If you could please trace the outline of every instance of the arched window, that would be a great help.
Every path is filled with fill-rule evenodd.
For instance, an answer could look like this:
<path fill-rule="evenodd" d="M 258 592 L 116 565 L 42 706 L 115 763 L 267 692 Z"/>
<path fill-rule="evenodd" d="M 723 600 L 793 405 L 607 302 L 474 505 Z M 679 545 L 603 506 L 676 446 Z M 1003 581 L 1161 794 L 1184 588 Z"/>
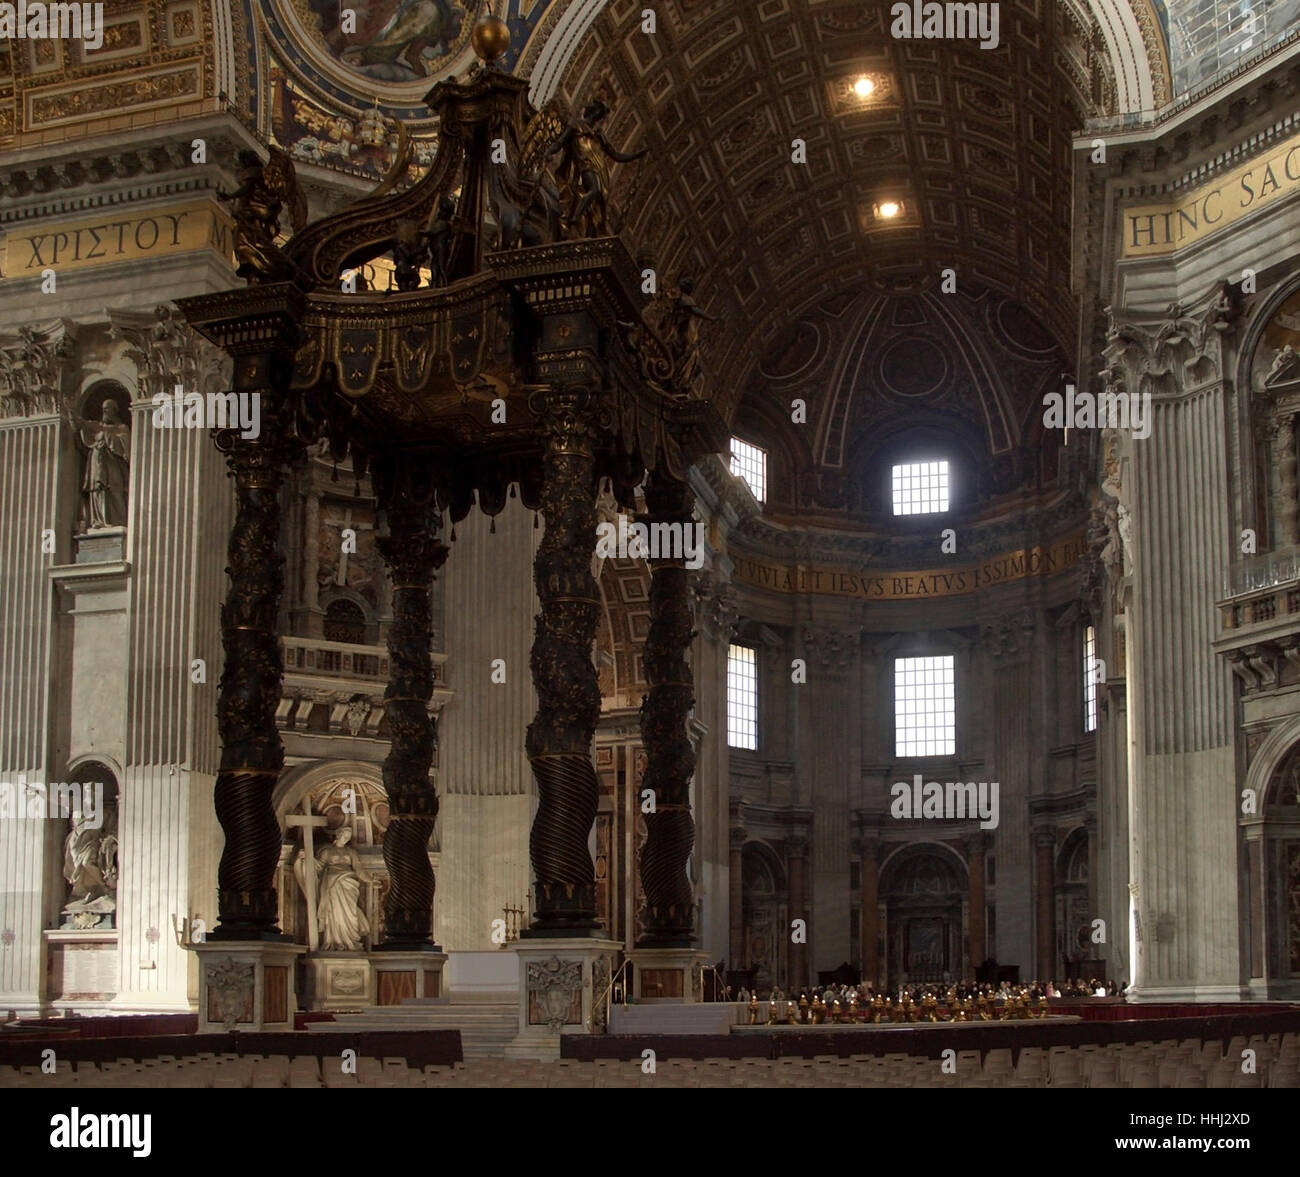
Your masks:
<path fill-rule="evenodd" d="M 358 605 L 348 599 L 336 599 L 327 608 L 323 626 L 325 640 L 356 644 L 364 644 L 366 640 L 366 620 L 363 612 Z"/>

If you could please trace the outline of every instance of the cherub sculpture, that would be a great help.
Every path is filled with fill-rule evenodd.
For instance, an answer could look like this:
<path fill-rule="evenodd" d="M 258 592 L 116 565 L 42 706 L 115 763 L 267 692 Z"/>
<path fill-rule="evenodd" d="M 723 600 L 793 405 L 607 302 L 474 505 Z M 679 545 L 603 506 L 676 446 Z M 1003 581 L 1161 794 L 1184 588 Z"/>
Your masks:
<path fill-rule="evenodd" d="M 293 276 L 294 267 L 276 243 L 282 209 L 288 203 L 293 231 L 297 232 L 305 223 L 307 213 L 306 200 L 297 182 L 291 158 L 279 148 L 271 147 L 267 164 L 263 164 L 255 150 L 245 149 L 239 152 L 238 187 L 230 194 L 218 189 L 217 198 L 231 205 L 236 228 L 237 274 L 249 281 L 272 282 L 285 280 Z"/>
<path fill-rule="evenodd" d="M 561 155 L 560 184 L 565 193 L 568 212 L 563 221 L 566 231 L 590 237 L 608 235 L 606 200 L 609 188 L 608 161 L 631 162 L 644 156 L 648 150 L 647 146 L 629 154 L 614 149 L 600 126 L 610 111 L 602 100 L 596 99 L 587 105 L 580 118 L 570 118 L 564 129 L 548 148 L 547 157 Z"/>

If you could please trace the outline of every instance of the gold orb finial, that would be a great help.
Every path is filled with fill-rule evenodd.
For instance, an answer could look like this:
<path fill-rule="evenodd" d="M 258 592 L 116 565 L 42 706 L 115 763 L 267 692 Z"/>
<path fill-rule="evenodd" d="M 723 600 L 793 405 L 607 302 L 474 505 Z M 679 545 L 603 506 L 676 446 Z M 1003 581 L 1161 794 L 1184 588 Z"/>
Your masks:
<path fill-rule="evenodd" d="M 484 62 L 493 62 L 503 56 L 509 47 L 510 41 L 510 31 L 505 21 L 494 15 L 487 15 L 475 24 L 471 34 L 471 44 L 477 56 Z"/>

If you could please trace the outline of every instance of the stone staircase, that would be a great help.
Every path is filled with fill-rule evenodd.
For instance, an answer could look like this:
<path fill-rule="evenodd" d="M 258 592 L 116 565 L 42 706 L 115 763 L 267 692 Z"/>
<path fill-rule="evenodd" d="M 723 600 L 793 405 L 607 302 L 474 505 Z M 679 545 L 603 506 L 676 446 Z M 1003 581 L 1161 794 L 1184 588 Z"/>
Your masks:
<path fill-rule="evenodd" d="M 661 1003 L 611 1006 L 609 1033 L 618 1035 L 635 1034 L 709 1035 L 730 1033 L 730 1026 L 736 1021 L 738 1005 L 731 1003 L 707 1003 Z"/>
<path fill-rule="evenodd" d="M 399 1006 L 377 1007 L 353 1013 L 336 1013 L 332 1022 L 311 1022 L 307 1028 L 320 1032 L 347 1030 L 362 1032 L 393 1030 L 459 1030 L 465 1062 L 504 1058 L 504 1047 L 518 1033 L 518 1006 L 514 1003 L 490 1003 L 480 1002 L 457 1004 L 421 999 L 408 999 Z"/>

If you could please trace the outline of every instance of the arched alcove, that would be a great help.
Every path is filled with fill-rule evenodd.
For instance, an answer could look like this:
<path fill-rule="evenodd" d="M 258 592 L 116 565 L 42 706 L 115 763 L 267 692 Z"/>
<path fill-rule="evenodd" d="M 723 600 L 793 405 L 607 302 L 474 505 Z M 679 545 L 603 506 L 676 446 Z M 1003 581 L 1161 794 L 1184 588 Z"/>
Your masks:
<path fill-rule="evenodd" d="M 892 853 L 882 867 L 879 893 L 886 910 L 885 940 L 887 955 L 885 971 L 889 988 L 902 984 L 941 984 L 963 976 L 967 886 L 965 864 L 952 848 L 938 843 L 918 843 Z"/>
<path fill-rule="evenodd" d="M 753 970 L 755 991 L 764 993 L 785 980 L 787 969 L 785 946 L 787 938 L 782 933 L 787 926 L 785 917 L 788 901 L 786 873 L 777 854 L 766 843 L 750 841 L 742 849 L 742 883 L 744 968 Z"/>

